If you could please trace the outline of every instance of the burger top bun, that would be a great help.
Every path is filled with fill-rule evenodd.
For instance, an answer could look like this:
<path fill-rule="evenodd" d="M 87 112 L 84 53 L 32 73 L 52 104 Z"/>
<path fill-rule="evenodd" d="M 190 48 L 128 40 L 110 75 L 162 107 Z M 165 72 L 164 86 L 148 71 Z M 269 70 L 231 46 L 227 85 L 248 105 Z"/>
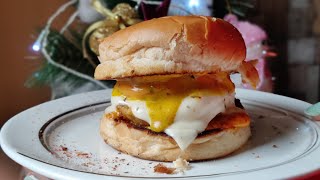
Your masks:
<path fill-rule="evenodd" d="M 229 23 L 221 19 L 202 16 L 168 16 L 139 23 L 119 31 L 108 37 L 102 40 L 99 46 L 99 58 L 101 62 L 97 67 L 95 71 L 95 78 L 100 80 L 117 79 L 138 76 L 172 74 L 191 74 L 213 73 L 219 71 L 224 71 L 229 72 L 236 71 L 244 60 L 246 55 L 246 47 L 241 35 L 236 28 Z"/>

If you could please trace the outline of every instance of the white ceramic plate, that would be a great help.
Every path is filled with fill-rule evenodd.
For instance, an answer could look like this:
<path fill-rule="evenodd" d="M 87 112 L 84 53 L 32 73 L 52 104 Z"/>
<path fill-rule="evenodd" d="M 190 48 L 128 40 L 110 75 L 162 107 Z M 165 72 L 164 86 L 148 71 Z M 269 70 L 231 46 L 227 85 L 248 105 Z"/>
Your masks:
<path fill-rule="evenodd" d="M 186 178 L 251 179 L 281 179 L 299 176 L 311 172 L 320 168 L 320 142 L 319 138 L 320 128 L 318 123 L 311 120 L 302 113 L 310 104 L 305 102 L 277 95 L 248 90 L 236 89 L 237 96 L 245 107 L 253 120 L 252 127 L 253 136 L 243 148 L 228 156 L 217 160 L 190 163 L 192 168 L 184 173 L 170 175 L 154 173 L 153 169 L 157 162 L 138 159 L 118 152 L 105 144 L 99 136 L 99 120 L 104 110 L 109 104 L 110 91 L 99 91 L 72 96 L 48 102 L 29 109 L 15 116 L 4 125 L 1 131 L 1 146 L 7 155 L 20 164 L 38 173 L 54 179 L 125 179 L 136 178 L 140 179 L 163 178 Z M 169 167 L 173 165 L 170 163 L 163 163 Z"/>

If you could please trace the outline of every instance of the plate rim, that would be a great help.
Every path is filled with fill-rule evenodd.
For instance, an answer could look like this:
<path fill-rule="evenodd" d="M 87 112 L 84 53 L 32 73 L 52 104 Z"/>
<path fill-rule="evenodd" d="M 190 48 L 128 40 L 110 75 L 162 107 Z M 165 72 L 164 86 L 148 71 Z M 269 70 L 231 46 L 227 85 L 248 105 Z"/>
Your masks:
<path fill-rule="evenodd" d="M 14 116 L 8 121 L 5 123 L 1 129 L 0 136 L 0 143 L 3 150 L 10 158 L 22 165 L 29 164 L 33 165 L 38 163 L 45 164 L 39 160 L 31 159 L 30 157 L 26 157 L 18 152 L 10 143 L 6 137 L 6 133 L 10 128 L 11 123 L 17 119 L 21 116 L 27 111 L 34 108 L 41 106 L 46 106 L 46 104 L 50 104 L 55 103 L 59 101 L 67 101 L 71 100 L 80 96 L 84 96 L 86 94 L 91 94 L 91 95 L 104 93 L 103 94 L 109 93 L 112 91 L 109 89 L 107 90 L 102 90 L 85 93 L 74 95 L 43 103 L 31 108 L 24 111 Z M 244 100 L 255 101 L 259 103 L 269 104 L 259 101 L 260 97 L 266 96 L 283 99 L 289 101 L 298 103 L 302 107 L 306 107 L 312 105 L 308 103 L 297 99 L 296 99 L 275 94 L 251 90 L 241 89 L 236 89 L 236 96 L 241 96 Z M 94 174 L 90 174 L 85 172 L 81 172 L 68 169 L 64 169 L 61 167 L 55 167 L 51 165 L 47 164 L 48 168 L 53 168 L 50 175 L 49 171 L 51 170 L 46 170 L 46 168 L 41 169 L 32 167 L 33 168 L 27 167 L 30 169 L 41 174 L 43 174 L 51 178 L 68 179 L 73 178 L 62 174 L 55 173 L 51 173 L 54 171 L 58 172 L 67 171 L 63 173 L 66 173 L 70 171 L 78 173 L 83 177 L 92 178 L 92 176 L 96 176 L 101 179 L 102 175 Z M 102 176 L 107 179 L 109 178 L 113 179 L 114 178 L 122 178 L 126 179 L 131 178 L 143 178 L 141 177 L 121 177 L 106 175 Z M 299 174 L 295 176 L 289 176 L 292 177 L 299 177 L 311 173 L 315 171 L 315 168 L 303 174 Z M 303 112 L 303 111 L 300 107 L 299 111 L 294 111 L 294 113 L 302 116 L 307 117 Z M 250 93 L 255 93 L 259 98 L 255 100 L 250 99 Z M 218 175 L 209 176 L 202 176 L 199 178 L 221 177 Z M 175 178 L 181 179 L 185 178 L 189 178 L 191 177 L 170 177 Z M 108 97 L 101 102 L 106 102 L 111 99 Z M 159 177 L 156 179 L 167 178 L 169 177 Z M 319 121 L 314 123 L 319 126 Z M 317 169 L 320 169 L 320 164 L 319 166 Z M 94 101 L 98 104 L 99 102 Z M 235 177 L 231 175 L 230 177 Z M 148 179 L 147 177 L 143 179 Z M 282 108 L 286 110 L 286 108 Z M 197 177 L 192 177 L 193 178 Z"/>

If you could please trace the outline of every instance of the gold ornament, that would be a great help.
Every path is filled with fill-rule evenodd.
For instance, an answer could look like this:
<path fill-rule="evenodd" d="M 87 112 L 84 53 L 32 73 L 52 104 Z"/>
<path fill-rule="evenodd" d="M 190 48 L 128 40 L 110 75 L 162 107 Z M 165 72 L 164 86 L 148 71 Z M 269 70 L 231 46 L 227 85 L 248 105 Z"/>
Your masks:
<path fill-rule="evenodd" d="M 89 38 L 89 46 L 92 51 L 96 54 L 98 55 L 99 54 L 98 47 L 102 39 L 112 34 L 120 29 L 118 25 L 119 24 L 114 21 L 108 19 L 103 22 L 104 24 L 101 26 L 96 28 L 91 34 Z"/>
<path fill-rule="evenodd" d="M 111 11 L 102 5 L 99 0 L 92 0 L 92 5 L 98 12 L 106 17 L 106 19 L 102 21 L 99 21 L 91 25 L 87 30 L 84 36 L 82 45 L 83 47 L 83 53 L 85 58 L 89 59 L 90 63 L 94 63 L 93 62 L 88 54 L 86 47 L 86 41 L 88 41 L 89 47 L 91 51 L 99 56 L 98 47 L 102 39 L 109 36 L 115 32 L 119 30 L 135 24 L 141 22 L 142 20 L 138 18 L 138 14 L 136 10 L 126 3 L 120 3 L 115 6 Z M 95 62 L 93 66 L 96 66 Z"/>
<path fill-rule="evenodd" d="M 120 3 L 116 5 L 112 10 L 112 11 L 115 15 L 120 16 L 123 21 L 127 21 L 133 18 L 137 18 L 138 16 L 137 12 L 128 4 L 126 3 Z"/>

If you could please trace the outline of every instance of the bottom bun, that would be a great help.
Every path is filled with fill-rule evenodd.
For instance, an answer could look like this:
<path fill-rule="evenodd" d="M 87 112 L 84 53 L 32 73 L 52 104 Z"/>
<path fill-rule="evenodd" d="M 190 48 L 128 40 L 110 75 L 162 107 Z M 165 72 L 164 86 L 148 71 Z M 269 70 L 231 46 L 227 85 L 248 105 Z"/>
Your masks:
<path fill-rule="evenodd" d="M 230 128 L 222 130 L 208 130 L 198 135 L 198 136 L 188 148 L 183 152 L 172 138 L 164 133 L 157 133 L 145 128 L 136 127 L 127 121 L 115 120 L 112 116 L 104 115 L 101 121 L 100 128 L 100 133 L 105 142 L 121 152 L 140 158 L 149 160 L 160 161 L 174 161 L 180 157 L 189 161 L 208 160 L 224 156 L 229 154 L 240 148 L 247 141 L 251 134 L 250 126 L 234 128 Z"/>

